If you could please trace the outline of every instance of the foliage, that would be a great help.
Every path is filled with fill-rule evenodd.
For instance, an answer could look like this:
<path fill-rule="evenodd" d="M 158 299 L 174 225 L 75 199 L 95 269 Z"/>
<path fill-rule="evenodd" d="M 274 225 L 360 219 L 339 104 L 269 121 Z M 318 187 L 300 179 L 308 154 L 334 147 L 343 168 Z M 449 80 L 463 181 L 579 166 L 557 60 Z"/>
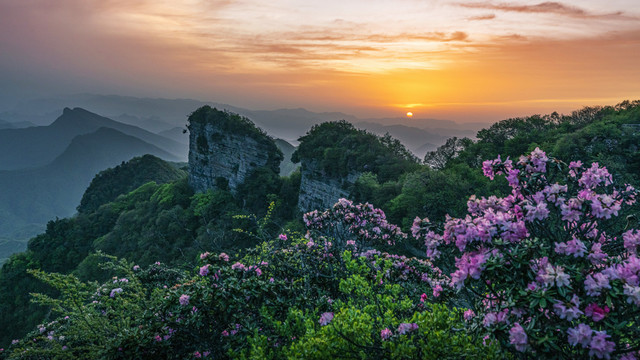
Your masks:
<path fill-rule="evenodd" d="M 85 192 L 78 207 L 78 211 L 86 213 L 94 211 L 101 205 L 113 201 L 119 195 L 129 193 L 144 184 L 152 181 L 158 184 L 163 184 L 177 180 L 186 176 L 186 172 L 152 155 L 145 155 L 143 156 L 134 158 L 127 162 L 115 167 L 102 171 L 96 175 Z"/>
<path fill-rule="evenodd" d="M 305 135 L 299 139 L 300 144 L 297 150 L 292 154 L 292 161 L 296 163 L 304 159 L 303 168 L 309 162 L 316 163 L 325 174 L 331 177 L 345 177 L 351 172 L 371 172 L 377 175 L 380 181 L 395 180 L 405 172 L 418 168 L 417 160 L 399 141 L 388 136 L 380 137 L 362 130 L 358 130 L 351 124 L 343 120 L 335 122 L 328 122 L 313 126 Z"/>
<path fill-rule="evenodd" d="M 446 306 L 424 302 L 437 297 L 424 294 L 429 285 L 423 279 L 426 274 L 442 281 L 429 264 L 420 260 L 373 252 L 359 253 L 318 240 L 311 246 L 306 239 L 281 234 L 277 239 L 265 242 L 236 261 L 225 254 L 201 253 L 201 266 L 188 274 L 170 269 L 157 262 L 144 269 L 124 260 L 107 263 L 118 275 L 104 284 L 82 282 L 72 275 L 47 274 L 38 270 L 31 273 L 59 290 L 62 295 L 57 298 L 35 294 L 35 301 L 50 306 L 59 315 L 55 320 L 41 325 L 24 339 L 15 341 L 0 357 L 8 359 L 65 358 L 180 358 L 248 358 L 257 359 L 349 357 L 368 358 L 432 358 L 437 355 L 452 359 L 463 357 L 475 359 L 500 358 L 497 346 L 484 347 L 479 340 L 459 331 L 463 326 L 460 310 L 449 310 Z"/>
<path fill-rule="evenodd" d="M 266 132 L 255 126 L 253 122 L 247 118 L 228 111 L 221 111 L 216 108 L 212 108 L 207 105 L 201 107 L 190 114 L 188 121 L 187 128 L 191 130 L 192 126 L 196 124 L 200 124 L 203 125 L 209 123 L 214 124 L 221 129 L 234 134 L 241 135 L 246 135 L 253 138 L 257 141 L 266 136 Z"/>
<path fill-rule="evenodd" d="M 473 143 L 471 139 L 465 138 L 458 139 L 457 136 L 447 139 L 444 145 L 438 147 L 436 151 L 429 152 L 425 155 L 424 162 L 425 164 L 434 169 L 444 169 L 449 161 L 457 157 L 460 153 L 462 151 Z"/>
<path fill-rule="evenodd" d="M 444 231 L 441 235 L 431 231 L 428 219 L 415 219 L 413 235 L 424 239 L 428 255 L 435 259 L 444 251 L 460 252 L 451 279 L 451 287 L 475 296 L 468 318 L 471 322 L 470 330 L 479 335 L 485 334 L 513 352 L 548 358 L 603 358 L 635 352 L 640 348 L 638 328 L 640 299 L 640 261 L 637 257 L 640 235 L 637 230 L 627 230 L 624 223 L 615 221 L 625 207 L 636 202 L 637 191 L 629 185 L 614 187 L 612 177 L 607 170 L 595 163 L 588 167 L 579 162 L 572 162 L 568 165 L 556 159 L 550 159 L 539 148 L 516 162 L 498 159 L 483 162 L 484 174 L 490 178 L 503 173 L 513 190 L 508 197 L 470 198 L 468 203 L 469 213 L 465 218 L 450 218 L 444 225 Z"/>
<path fill-rule="evenodd" d="M 558 158 L 566 162 L 582 160 L 585 164 L 596 161 L 610 169 L 615 170 L 621 181 L 636 183 L 640 181 L 637 163 L 639 156 L 637 144 L 638 132 L 635 126 L 640 123 L 640 100 L 623 102 L 614 106 L 596 107 L 587 107 L 574 111 L 568 115 L 560 115 L 556 113 L 504 120 L 478 132 L 476 142 L 467 144 L 464 150 L 459 152 L 457 157 L 448 162 L 445 169 L 463 163 L 472 168 L 478 168 L 484 159 L 494 158 L 498 155 L 505 157 L 516 157 L 537 147 L 550 150 Z"/>

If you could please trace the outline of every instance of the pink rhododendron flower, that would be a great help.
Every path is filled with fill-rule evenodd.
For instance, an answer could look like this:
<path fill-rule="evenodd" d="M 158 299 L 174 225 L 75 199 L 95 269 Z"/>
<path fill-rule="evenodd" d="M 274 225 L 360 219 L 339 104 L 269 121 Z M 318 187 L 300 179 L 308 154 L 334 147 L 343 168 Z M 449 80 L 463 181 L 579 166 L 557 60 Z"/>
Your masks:
<path fill-rule="evenodd" d="M 594 243 L 592 246 L 591 251 L 587 257 L 593 265 L 597 265 L 603 263 L 605 259 L 606 259 L 608 255 L 604 252 L 602 250 L 602 244 L 600 243 Z"/>
<path fill-rule="evenodd" d="M 601 183 L 606 186 L 612 184 L 612 177 L 607 170 L 606 167 L 602 167 L 597 163 L 593 163 L 591 167 L 584 172 L 578 182 L 586 188 L 592 189 L 601 184 Z"/>
<path fill-rule="evenodd" d="M 576 170 L 582 168 L 582 162 L 580 161 L 574 161 L 570 162 L 569 166 L 570 172 L 569 170 L 569 175 L 575 178 L 577 175 Z"/>
<path fill-rule="evenodd" d="M 602 289 L 609 289 L 611 288 L 608 277 L 602 273 L 597 273 L 594 275 L 587 275 L 584 285 L 586 291 L 589 296 L 599 296 Z"/>
<path fill-rule="evenodd" d="M 576 327 L 567 329 L 568 339 L 568 343 L 573 346 L 580 344 L 585 349 L 591 341 L 592 333 L 592 329 L 588 325 L 584 324 L 580 324 Z"/>
<path fill-rule="evenodd" d="M 637 249 L 640 244 L 640 232 L 637 230 L 630 230 L 624 233 L 623 232 L 624 245 L 625 249 L 631 253 L 633 254 L 637 254 Z"/>
<path fill-rule="evenodd" d="M 387 328 L 386 328 L 382 330 L 380 335 L 382 340 L 388 340 L 392 335 L 392 331 Z"/>
<path fill-rule="evenodd" d="M 247 267 L 243 264 L 239 262 L 235 262 L 231 267 L 234 270 L 238 270 L 247 271 Z"/>
<path fill-rule="evenodd" d="M 475 317 L 475 312 L 473 310 L 469 309 L 463 313 L 463 318 L 468 321 L 469 321 Z"/>
<path fill-rule="evenodd" d="M 490 179 L 493 180 L 495 175 L 494 170 L 493 171 L 494 160 L 485 160 L 482 165 L 483 174 Z"/>
<path fill-rule="evenodd" d="M 583 257 L 587 251 L 586 246 L 582 241 L 574 237 L 573 239 L 565 243 L 555 243 L 555 252 L 560 254 L 571 255 L 574 257 Z"/>
<path fill-rule="evenodd" d="M 604 331 L 594 331 L 591 340 L 589 344 L 589 355 L 594 357 L 594 355 L 598 358 L 610 359 L 610 353 L 615 350 L 615 343 L 605 340 L 611 337 Z"/>
<path fill-rule="evenodd" d="M 415 323 L 401 323 L 398 327 L 397 331 L 398 331 L 399 334 L 403 335 L 409 332 L 411 332 L 417 330 L 418 330 L 418 325 Z"/>
<path fill-rule="evenodd" d="M 526 333 L 520 324 L 516 322 L 509 332 L 510 336 L 510 344 L 514 345 L 517 351 L 524 352 L 527 348 L 527 344 L 528 338 Z"/>
<path fill-rule="evenodd" d="M 543 200 L 533 205 L 531 204 L 526 204 L 524 208 L 526 212 L 525 220 L 530 221 L 538 220 L 542 220 L 546 219 L 549 215 L 550 211 L 548 210 L 547 205 Z"/>
<path fill-rule="evenodd" d="M 636 286 L 633 286 L 626 284 L 624 286 L 624 294 L 628 296 L 627 301 L 629 303 L 633 303 L 637 306 L 640 306 L 640 287 Z"/>
<path fill-rule="evenodd" d="M 618 212 L 621 208 L 621 202 L 617 201 L 611 196 L 606 194 L 593 197 L 591 204 L 591 212 L 595 217 L 600 218 L 610 219 L 612 215 L 617 216 Z"/>
<path fill-rule="evenodd" d="M 592 318 L 594 322 L 596 322 L 600 321 L 605 318 L 606 314 L 608 314 L 610 311 L 609 307 L 605 305 L 604 308 L 600 308 L 597 304 L 593 303 L 590 303 L 585 309 L 585 310 L 584 314 Z"/>
<path fill-rule="evenodd" d="M 334 317 L 334 316 L 333 312 L 326 312 L 320 315 L 319 323 L 321 326 L 325 326 L 329 324 L 332 320 Z"/>
<path fill-rule="evenodd" d="M 579 298 L 574 294 L 570 302 L 566 303 L 560 302 L 555 303 L 553 307 L 556 314 L 562 319 L 566 319 L 567 321 L 571 321 L 575 319 L 584 314 L 579 308 L 580 304 Z"/>
<path fill-rule="evenodd" d="M 210 263 L 206 265 L 202 266 L 199 271 L 199 275 L 202 276 L 206 276 L 209 272 Z"/>
<path fill-rule="evenodd" d="M 180 296 L 179 301 L 180 305 L 185 306 L 189 304 L 189 302 L 190 296 L 185 294 L 184 294 Z"/>
<path fill-rule="evenodd" d="M 463 287 L 465 279 L 468 277 L 479 279 L 485 263 L 487 259 L 485 255 L 480 253 L 478 254 L 474 254 L 464 253 L 462 257 L 456 260 L 456 263 L 458 270 L 451 274 L 451 285 L 459 289 Z"/>

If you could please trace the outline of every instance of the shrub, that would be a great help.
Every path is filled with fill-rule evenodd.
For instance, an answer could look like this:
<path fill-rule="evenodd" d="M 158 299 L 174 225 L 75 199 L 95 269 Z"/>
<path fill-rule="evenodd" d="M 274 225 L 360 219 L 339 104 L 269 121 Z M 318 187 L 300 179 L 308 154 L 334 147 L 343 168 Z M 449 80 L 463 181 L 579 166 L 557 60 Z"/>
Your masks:
<path fill-rule="evenodd" d="M 579 162 L 564 163 L 548 157 L 538 148 L 529 155 L 516 161 L 496 159 L 483 162 L 483 171 L 490 179 L 503 174 L 514 191 L 507 197 L 470 198 L 468 204 L 469 215 L 461 219 L 448 218 L 442 234 L 435 233 L 427 219 L 415 219 L 413 235 L 424 239 L 429 257 L 437 258 L 441 252 L 453 252 L 459 254 L 450 284 L 453 288 L 475 296 L 472 306 L 475 316 L 471 317 L 469 329 L 499 343 L 517 354 L 540 357 L 573 358 L 606 358 L 626 354 L 630 358 L 640 347 L 638 320 L 640 301 L 640 260 L 637 256 L 640 234 L 637 230 L 626 230 L 616 219 L 624 207 L 634 203 L 638 191 L 628 185 L 616 187 L 607 169 L 595 163 L 588 167 Z"/>

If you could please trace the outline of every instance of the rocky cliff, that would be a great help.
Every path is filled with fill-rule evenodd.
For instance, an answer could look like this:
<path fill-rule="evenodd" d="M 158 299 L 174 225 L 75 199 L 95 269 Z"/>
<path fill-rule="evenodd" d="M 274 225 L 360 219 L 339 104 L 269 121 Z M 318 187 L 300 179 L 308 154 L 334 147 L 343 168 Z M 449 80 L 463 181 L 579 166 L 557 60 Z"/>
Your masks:
<path fill-rule="evenodd" d="M 341 198 L 349 198 L 351 194 L 349 190 L 361 174 L 357 172 L 350 172 L 346 177 L 334 177 L 328 176 L 321 168 L 317 161 L 309 160 L 302 161 L 300 190 L 298 201 L 298 207 L 300 211 L 305 212 L 316 210 L 322 210 L 330 208 Z"/>
<path fill-rule="evenodd" d="M 417 159 L 398 141 L 387 135 L 382 137 L 356 128 L 351 124 L 345 121 L 338 121 L 319 124 L 312 127 L 305 136 L 300 138 L 300 144 L 297 149 L 291 156 L 294 163 L 300 162 L 302 166 L 298 206 L 301 211 L 307 211 L 330 208 L 341 197 L 350 198 L 354 189 L 354 185 L 360 175 L 366 172 L 371 173 L 379 183 L 396 180 L 402 174 L 418 167 Z"/>
<path fill-rule="evenodd" d="M 266 167 L 278 173 L 282 155 L 271 138 L 258 128 L 247 118 L 228 112 L 205 106 L 193 112 L 189 118 L 187 127 L 190 133 L 189 156 L 189 182 L 195 192 L 201 192 L 215 188 L 228 188 L 233 192 L 251 176 L 256 170 Z"/>

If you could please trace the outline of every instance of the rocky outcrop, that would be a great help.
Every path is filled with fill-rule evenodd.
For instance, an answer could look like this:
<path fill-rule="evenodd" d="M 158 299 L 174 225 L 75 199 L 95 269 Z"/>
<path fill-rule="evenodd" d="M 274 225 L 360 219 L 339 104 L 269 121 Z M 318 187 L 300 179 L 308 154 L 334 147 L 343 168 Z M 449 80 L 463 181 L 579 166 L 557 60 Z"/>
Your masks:
<path fill-rule="evenodd" d="M 315 161 L 307 160 L 302 162 L 300 189 L 298 203 L 298 208 L 303 212 L 307 212 L 315 210 L 322 210 L 330 208 L 341 198 L 350 198 L 350 189 L 361 174 L 356 172 L 351 172 L 345 177 L 337 178 L 328 176 L 321 170 L 319 164 Z"/>
<path fill-rule="evenodd" d="M 262 167 L 270 167 L 277 173 L 282 154 L 271 139 L 248 119 L 238 115 L 205 106 L 195 111 L 189 118 L 188 128 L 190 133 L 189 158 L 189 182 L 195 192 L 203 192 L 209 189 L 228 187 L 233 193 L 243 183 L 258 169 Z"/>

